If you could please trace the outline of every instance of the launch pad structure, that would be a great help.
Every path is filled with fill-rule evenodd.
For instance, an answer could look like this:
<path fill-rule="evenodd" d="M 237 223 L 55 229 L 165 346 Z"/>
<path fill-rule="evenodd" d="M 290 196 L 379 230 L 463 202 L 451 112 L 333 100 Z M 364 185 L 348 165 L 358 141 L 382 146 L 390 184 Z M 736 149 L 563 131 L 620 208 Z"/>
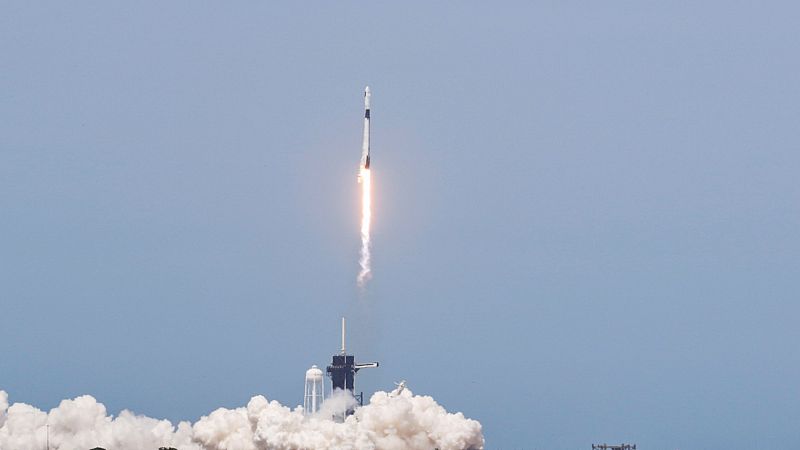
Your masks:
<path fill-rule="evenodd" d="M 358 401 L 360 405 L 363 405 L 363 392 L 355 395 L 354 381 L 355 375 L 359 370 L 367 368 L 375 368 L 379 367 L 379 362 L 361 363 L 355 363 L 355 356 L 347 354 L 345 342 L 346 334 L 346 325 L 345 318 L 342 318 L 341 351 L 337 354 L 332 356 L 332 363 L 328 366 L 326 370 L 331 379 L 331 394 L 337 389 L 350 391 Z"/>

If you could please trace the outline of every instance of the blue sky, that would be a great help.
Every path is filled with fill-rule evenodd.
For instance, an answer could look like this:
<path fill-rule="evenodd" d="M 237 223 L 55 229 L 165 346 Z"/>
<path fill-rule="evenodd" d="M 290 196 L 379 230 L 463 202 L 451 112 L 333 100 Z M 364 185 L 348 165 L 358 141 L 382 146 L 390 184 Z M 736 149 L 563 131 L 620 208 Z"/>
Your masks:
<path fill-rule="evenodd" d="M 368 393 L 405 378 L 412 389 L 483 422 L 488 448 L 588 449 L 592 442 L 629 441 L 649 449 L 791 448 L 800 440 L 799 336 L 800 174 L 797 6 L 789 2 L 671 2 L 403 3 L 317 3 L 280 7 L 254 1 L 220 5 L 185 2 L 122 4 L 5 2 L 0 8 L 0 383 L 13 400 L 51 408 L 62 398 L 91 393 L 115 412 L 125 408 L 150 416 L 193 420 L 219 406 L 239 406 L 257 392 L 292 406 L 301 403 L 302 374 L 313 363 L 323 366 L 338 347 L 339 316 L 350 317 L 350 346 L 362 361 L 380 360 L 381 368 L 359 374 L 356 385 Z M 363 85 L 373 88 L 374 276 L 367 297 L 359 301 L 355 285 L 359 242 L 356 173 L 360 149 Z"/>

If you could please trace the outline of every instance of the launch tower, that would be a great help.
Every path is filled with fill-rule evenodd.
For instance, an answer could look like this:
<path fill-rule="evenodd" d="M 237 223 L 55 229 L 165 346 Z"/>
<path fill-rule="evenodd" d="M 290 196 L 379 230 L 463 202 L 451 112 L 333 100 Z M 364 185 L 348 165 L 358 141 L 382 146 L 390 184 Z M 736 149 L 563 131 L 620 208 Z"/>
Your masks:
<path fill-rule="evenodd" d="M 360 369 L 369 368 L 375 368 L 379 366 L 379 362 L 356 364 L 354 355 L 348 355 L 346 351 L 345 340 L 346 326 L 344 317 L 342 319 L 342 325 L 341 348 L 340 353 L 332 356 L 332 363 L 327 368 L 327 372 L 331 379 L 332 388 L 331 392 L 337 389 L 346 390 L 350 391 L 360 403 L 358 404 L 363 404 L 363 393 L 354 394 L 354 376 Z"/>

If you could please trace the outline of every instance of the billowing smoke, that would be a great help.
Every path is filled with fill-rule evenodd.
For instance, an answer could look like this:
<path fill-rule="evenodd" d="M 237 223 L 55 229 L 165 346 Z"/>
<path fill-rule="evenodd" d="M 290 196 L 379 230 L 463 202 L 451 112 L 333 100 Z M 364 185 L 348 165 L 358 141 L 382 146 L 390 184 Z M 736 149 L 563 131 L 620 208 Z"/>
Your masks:
<path fill-rule="evenodd" d="M 190 422 L 181 422 L 176 428 L 167 420 L 159 420 L 136 415 L 128 411 L 123 411 L 116 417 L 109 416 L 104 406 L 89 395 L 80 396 L 72 400 L 63 400 L 58 407 L 46 413 L 32 406 L 22 403 L 17 403 L 8 407 L 7 395 L 5 391 L 0 392 L 0 449 L 44 449 L 49 438 L 50 449 L 90 449 L 98 446 L 108 449 L 157 449 L 162 446 L 170 446 L 188 450 L 199 450 L 204 448 L 192 442 L 193 432 Z"/>
<path fill-rule="evenodd" d="M 359 408 L 342 422 L 333 420 L 334 411 L 353 405 L 352 399 L 338 397 L 314 416 L 304 416 L 302 408 L 291 409 L 259 395 L 252 398 L 245 407 L 233 409 L 219 408 L 195 423 L 181 422 L 176 426 L 166 420 L 158 420 L 123 411 L 116 417 L 110 416 L 103 405 L 90 396 L 82 396 L 61 402 L 59 406 L 46 413 L 26 404 L 16 403 L 9 407 L 6 391 L 0 391 L 0 449 L 44 449 L 48 435 L 51 450 L 91 449 L 98 446 L 110 450 L 142 450 L 174 447 L 180 450 L 275 450 L 325 449 L 380 450 L 430 449 L 451 450 L 464 449 L 477 450 L 485 448 L 480 422 L 466 418 L 460 413 L 450 414 L 429 396 L 415 396 L 407 389 L 375 393 L 367 406 Z"/>
<path fill-rule="evenodd" d="M 8 401 L 7 392 L 0 390 L 0 429 L 2 429 L 6 420 L 6 413 L 8 409 Z"/>

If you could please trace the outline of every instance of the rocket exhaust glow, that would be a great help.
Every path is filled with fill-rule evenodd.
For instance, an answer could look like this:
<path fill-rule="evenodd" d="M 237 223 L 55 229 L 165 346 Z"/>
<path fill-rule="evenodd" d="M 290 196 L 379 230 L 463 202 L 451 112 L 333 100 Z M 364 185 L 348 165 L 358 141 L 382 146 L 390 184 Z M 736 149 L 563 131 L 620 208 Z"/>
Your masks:
<path fill-rule="evenodd" d="M 357 279 L 357 283 L 362 292 L 366 289 L 366 284 L 371 277 L 371 241 L 370 237 L 371 217 L 371 184 L 370 161 L 370 100 L 371 94 L 368 85 L 365 90 L 364 104 L 365 108 L 361 163 L 360 162 L 358 180 L 361 185 L 362 189 L 361 240 L 362 242 L 359 261 L 360 269 Z"/>

